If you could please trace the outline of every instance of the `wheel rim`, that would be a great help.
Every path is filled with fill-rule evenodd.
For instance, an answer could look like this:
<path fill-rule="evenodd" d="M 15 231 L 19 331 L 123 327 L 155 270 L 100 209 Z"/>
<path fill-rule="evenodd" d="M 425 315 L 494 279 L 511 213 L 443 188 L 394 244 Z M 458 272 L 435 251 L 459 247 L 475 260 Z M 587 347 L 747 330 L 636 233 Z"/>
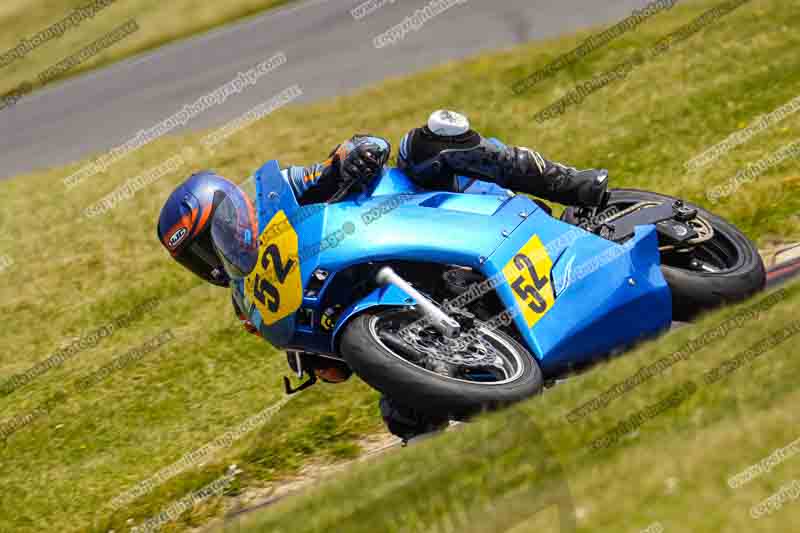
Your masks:
<path fill-rule="evenodd" d="M 708 240 L 685 251 L 673 251 L 662 253 L 662 263 L 671 267 L 695 273 L 710 274 L 723 274 L 735 270 L 741 263 L 742 258 L 739 249 L 727 235 L 714 228 L 714 235 Z"/>
<path fill-rule="evenodd" d="M 703 216 L 698 215 L 704 223 L 713 228 L 714 234 L 710 239 L 686 249 L 678 249 L 663 251 L 661 255 L 662 264 L 669 267 L 694 273 L 707 274 L 723 274 L 733 271 L 741 265 L 742 259 L 739 249 L 733 241 L 727 234 L 722 232 Z M 632 201 L 623 201 L 610 204 L 621 210 L 629 208 L 638 202 Z"/>
<path fill-rule="evenodd" d="M 473 320 L 467 339 L 455 342 L 444 337 L 422 320 L 416 312 L 405 310 L 391 310 L 371 317 L 368 326 L 369 332 L 373 339 L 394 356 L 407 364 L 445 379 L 482 385 L 495 386 L 513 382 L 523 374 L 525 368 L 522 358 L 529 355 L 520 353 L 503 333 L 486 327 L 479 322 Z M 461 352 L 470 364 L 462 366 L 452 363 L 459 360 Z M 437 356 L 452 360 L 446 362 L 431 356 L 431 351 L 437 351 Z M 465 329 L 459 339 L 468 334 Z M 463 317 L 453 316 L 460 322 Z M 494 364 L 484 364 L 491 359 Z M 398 346 L 400 340 L 404 346 Z M 480 340 L 473 341 L 474 336 Z"/>

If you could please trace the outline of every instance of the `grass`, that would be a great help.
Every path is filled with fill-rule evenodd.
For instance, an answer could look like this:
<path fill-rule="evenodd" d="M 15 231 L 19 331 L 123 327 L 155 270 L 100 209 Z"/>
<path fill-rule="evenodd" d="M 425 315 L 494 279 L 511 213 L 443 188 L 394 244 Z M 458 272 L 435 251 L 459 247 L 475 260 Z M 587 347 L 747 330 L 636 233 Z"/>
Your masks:
<path fill-rule="evenodd" d="M 124 59 L 131 56 L 257 13 L 289 3 L 292 0 L 234 0 L 222 3 L 210 3 L 197 0 L 178 0 L 171 2 L 161 2 L 150 0 L 117 0 L 93 17 L 66 31 L 62 37 L 49 41 L 1 69 L 0 94 L 6 94 L 27 81 L 38 87 L 37 75 L 83 48 L 132 18 L 138 22 L 139 30 L 56 79 L 61 79 Z M 86 6 L 92 0 L 7 0 L 0 8 L 0 55 L 18 46 L 22 38 L 28 39 L 70 15 L 76 7 Z"/>
<path fill-rule="evenodd" d="M 649 45 L 714 4 L 706 1 L 678 6 L 517 98 L 511 95 L 510 84 L 579 44 L 586 33 L 448 64 L 412 77 L 392 80 L 354 95 L 311 105 L 285 107 L 227 141 L 213 155 L 200 146 L 201 134 L 163 138 L 68 191 L 61 182 L 79 163 L 0 182 L 4 208 L 0 215 L 0 256 L 8 255 L 14 263 L 0 274 L 0 311 L 4 319 L 0 375 L 4 379 L 24 371 L 76 338 L 153 297 L 161 302 L 154 310 L 0 400 L 0 424 L 32 411 L 61 389 L 67 398 L 11 436 L 0 450 L 0 530 L 123 531 L 129 518 L 139 523 L 190 492 L 220 477 L 230 462 L 245 470 L 231 491 L 268 486 L 311 461 L 332 461 L 355 454 L 360 437 L 381 430 L 375 393 L 359 382 L 314 388 L 285 406 L 275 418 L 204 462 L 114 513 L 106 505 L 113 497 L 216 438 L 281 397 L 285 358 L 260 340 L 233 328 L 229 297 L 225 290 L 203 287 L 169 260 L 153 235 L 158 212 L 169 191 L 194 169 L 211 168 L 232 179 L 243 179 L 269 157 L 300 165 L 324 158 L 331 146 L 357 132 L 375 132 L 396 142 L 405 131 L 424 122 L 430 110 L 446 107 L 464 110 L 481 133 L 539 149 L 548 157 L 580 166 L 609 167 L 614 186 L 649 188 L 705 204 L 705 189 L 724 183 L 746 164 L 768 155 L 799 136 L 798 119 L 794 116 L 749 141 L 699 173 L 686 174 L 684 162 L 797 95 L 800 61 L 797 55 L 799 13 L 780 0 L 754 0 L 678 47 L 590 97 L 557 120 L 539 126 L 532 115 L 565 93 L 572 85 L 615 65 L 635 48 Z M 790 412 L 792 364 L 780 347 L 728 381 L 737 385 L 697 393 L 687 405 L 644 425 L 640 444 L 627 443 L 591 459 L 577 450 L 623 416 L 665 394 L 675 384 L 738 347 L 763 337 L 797 312 L 795 295 L 765 318 L 673 370 L 675 375 L 631 393 L 630 398 L 575 426 L 547 422 L 562 414 L 625 376 L 645 359 L 667 351 L 692 332 L 682 330 L 518 408 L 534 417 L 564 467 L 574 497 L 595 530 L 639 529 L 685 505 L 709 498 L 710 506 L 688 505 L 690 528 L 674 522 L 675 530 L 701 530 L 713 522 L 731 530 L 721 513 L 731 511 L 733 502 L 752 504 L 756 484 L 730 495 L 705 473 L 738 471 L 775 445 L 792 441 Z M 783 179 L 797 173 L 797 160 L 787 160 L 712 208 L 745 230 L 759 244 L 800 237 L 798 182 Z M 200 154 L 189 165 L 160 179 L 101 217 L 82 219 L 82 210 L 131 178 L 164 161 L 189 144 Z M 446 470 L 432 472 L 431 488 L 466 474 L 448 467 L 465 458 L 479 431 L 498 431 L 508 413 L 464 431 L 464 440 L 448 436 L 413 454 L 437 453 Z M 73 393 L 72 383 L 169 327 L 176 339 L 81 394 Z M 404 455 L 390 460 L 375 480 L 392 499 L 394 489 L 380 480 L 407 469 L 411 485 L 395 487 L 408 512 L 420 512 L 426 495 Z M 353 489 L 332 500 L 309 499 L 295 504 L 330 519 L 321 507 L 352 509 L 357 505 L 378 516 L 374 501 Z M 225 498 L 214 498 L 166 528 L 179 531 L 220 513 Z M 497 459 L 518 466 L 521 434 L 498 436 Z M 678 500 L 663 494 L 664 476 L 680 479 Z M 756 528 L 794 517 L 787 507 L 774 518 L 749 524 Z M 291 530 L 286 513 L 265 518 Z M 477 476 L 496 462 L 472 462 Z"/>
<path fill-rule="evenodd" d="M 474 424 L 401 450 L 379 463 L 355 466 L 348 474 L 304 494 L 239 519 L 236 531 L 249 533 L 291 531 L 296 533 L 398 531 L 432 532 L 457 531 L 533 533 L 543 531 L 572 531 L 559 522 L 558 509 L 574 514 L 577 531 L 605 532 L 640 531 L 657 522 L 667 531 L 784 531 L 800 518 L 800 503 L 788 502 L 775 514 L 755 520 L 749 516 L 750 509 L 793 479 L 798 458 L 790 458 L 758 478 L 735 489 L 728 487 L 727 479 L 796 440 L 799 417 L 794 406 L 799 397 L 793 378 L 800 370 L 791 338 L 717 383 L 705 385 L 704 373 L 775 331 L 794 324 L 800 308 L 800 285 L 794 284 L 779 303 L 759 318 L 767 328 L 748 323 L 593 414 L 571 425 L 565 420 L 567 412 L 659 359 L 680 350 L 685 343 L 739 312 L 742 307 L 707 317 L 694 327 L 681 329 L 554 388 L 539 397 L 501 413 L 486 416 Z M 592 451 L 589 443 L 638 411 L 659 402 L 688 380 L 697 384 L 697 391 L 679 406 L 649 420 L 608 449 Z"/>

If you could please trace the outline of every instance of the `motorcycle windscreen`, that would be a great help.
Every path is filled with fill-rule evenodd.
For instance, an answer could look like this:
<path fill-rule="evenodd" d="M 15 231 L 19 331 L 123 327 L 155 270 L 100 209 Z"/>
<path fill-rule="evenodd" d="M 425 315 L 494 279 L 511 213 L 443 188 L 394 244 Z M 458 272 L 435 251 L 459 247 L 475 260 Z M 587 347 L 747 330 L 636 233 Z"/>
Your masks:
<path fill-rule="evenodd" d="M 243 292 L 246 299 L 256 307 L 260 320 L 254 322 L 266 339 L 276 346 L 286 346 L 295 333 L 295 314 L 303 302 L 304 280 L 308 279 L 316 265 L 316 257 L 303 253 L 321 234 L 324 204 L 300 207 L 290 185 L 280 169 L 278 162 L 273 159 L 255 173 L 255 203 L 258 222 L 258 250 L 254 268 L 244 279 Z"/>

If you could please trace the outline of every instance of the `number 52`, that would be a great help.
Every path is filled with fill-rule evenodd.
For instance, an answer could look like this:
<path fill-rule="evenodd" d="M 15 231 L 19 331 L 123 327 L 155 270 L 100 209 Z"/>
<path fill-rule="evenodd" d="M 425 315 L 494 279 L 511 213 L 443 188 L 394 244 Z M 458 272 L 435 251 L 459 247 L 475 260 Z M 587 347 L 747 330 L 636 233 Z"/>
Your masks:
<path fill-rule="evenodd" d="M 533 263 L 526 255 L 520 253 L 515 256 L 513 260 L 515 266 L 521 272 L 527 271 L 530 275 L 533 285 L 527 283 L 525 278 L 522 274 L 512 282 L 511 287 L 520 298 L 527 303 L 530 309 L 537 313 L 543 313 L 547 308 L 547 303 L 540 291 L 548 284 L 548 279 L 539 276 Z"/>

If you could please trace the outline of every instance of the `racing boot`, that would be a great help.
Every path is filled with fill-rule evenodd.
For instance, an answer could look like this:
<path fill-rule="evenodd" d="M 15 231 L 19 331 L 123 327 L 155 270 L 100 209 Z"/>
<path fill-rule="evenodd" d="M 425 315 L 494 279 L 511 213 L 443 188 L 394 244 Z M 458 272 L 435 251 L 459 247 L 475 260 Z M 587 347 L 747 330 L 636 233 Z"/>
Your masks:
<path fill-rule="evenodd" d="M 447 417 L 424 414 L 412 408 L 404 406 L 386 396 L 382 396 L 379 403 L 381 414 L 387 428 L 391 433 L 400 438 L 406 443 L 416 437 L 441 431 L 447 428 L 449 421 Z"/>
<path fill-rule="evenodd" d="M 492 152 L 492 148 L 488 148 L 482 157 L 488 157 L 490 161 L 496 158 L 497 164 L 493 174 L 497 183 L 514 191 L 529 194 L 550 201 L 566 205 L 582 207 L 599 207 L 604 205 L 607 199 L 608 171 L 604 169 L 594 169 L 580 170 L 547 160 L 537 152 L 525 147 L 498 147 L 498 152 Z"/>

